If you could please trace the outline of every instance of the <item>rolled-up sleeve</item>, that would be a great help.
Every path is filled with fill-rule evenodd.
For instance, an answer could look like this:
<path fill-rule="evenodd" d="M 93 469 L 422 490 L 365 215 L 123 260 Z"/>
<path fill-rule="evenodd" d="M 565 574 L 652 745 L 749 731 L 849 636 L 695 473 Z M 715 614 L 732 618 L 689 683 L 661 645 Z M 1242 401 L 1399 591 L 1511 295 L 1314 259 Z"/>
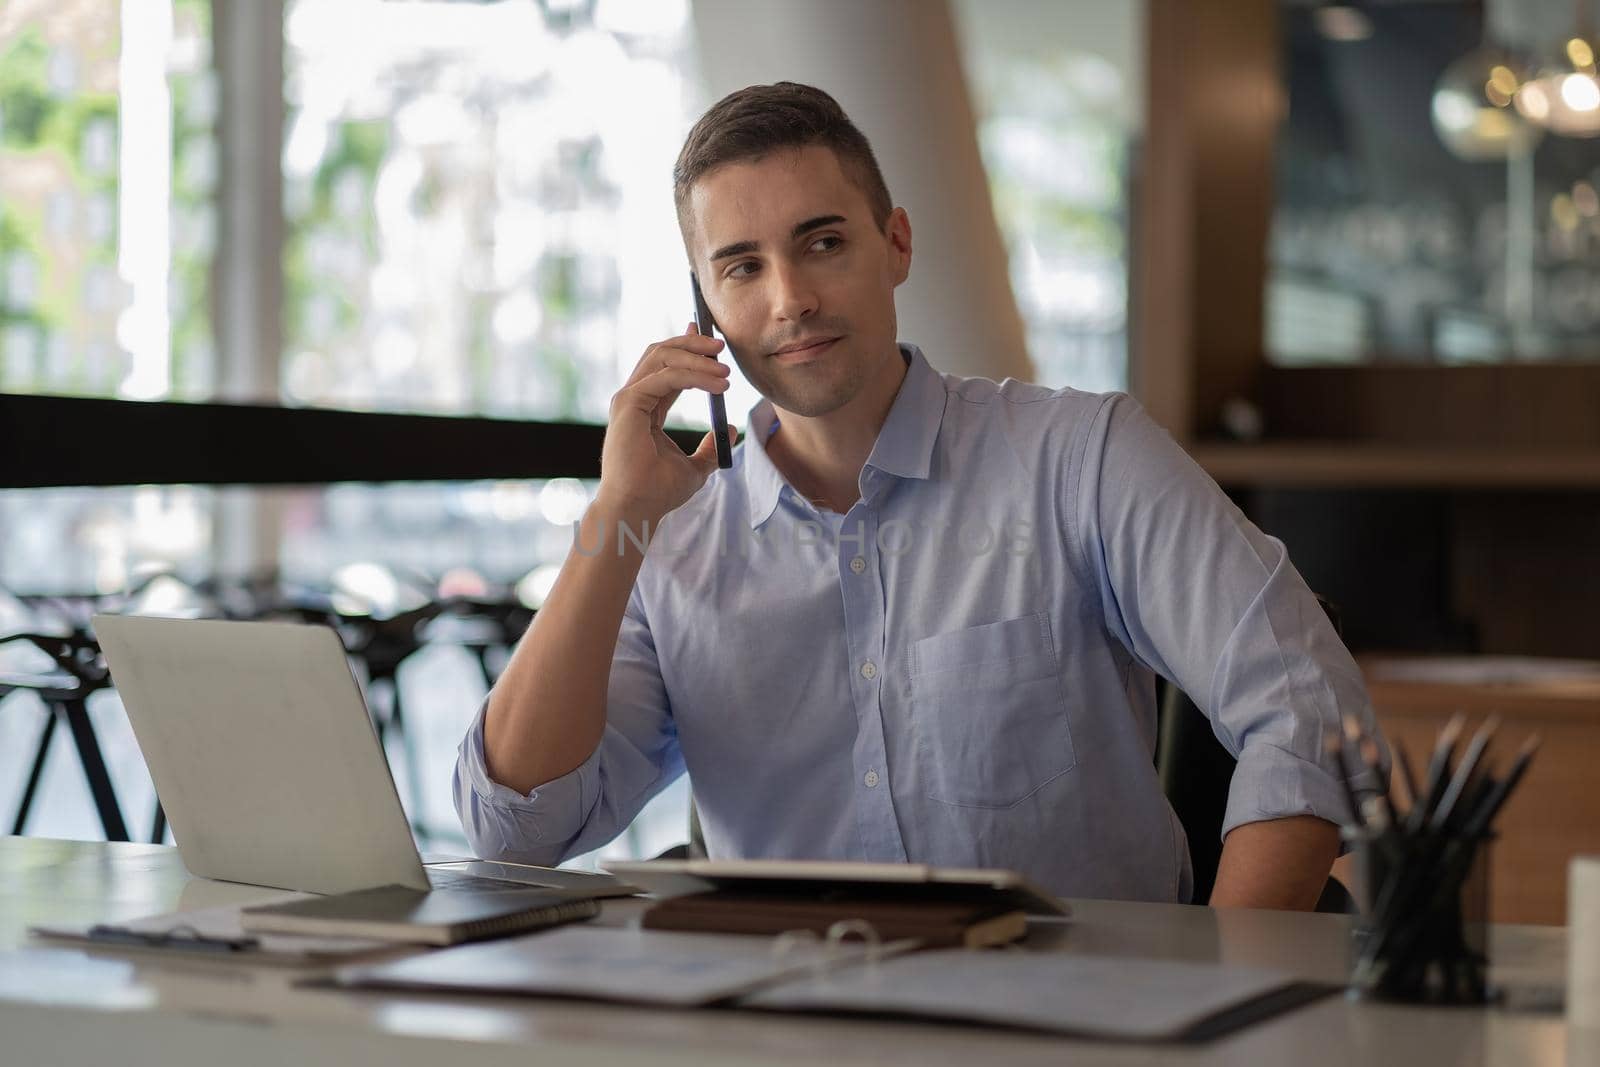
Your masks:
<path fill-rule="evenodd" d="M 1339 824 L 1349 819 L 1339 760 L 1326 751 L 1323 738 L 1350 714 L 1378 739 L 1381 779 L 1360 770 L 1350 783 L 1361 794 L 1387 780 L 1389 761 L 1359 669 L 1279 540 L 1258 530 L 1195 462 L 1127 395 L 1109 398 L 1090 427 L 1078 502 L 1081 559 L 1099 587 L 1105 623 L 1137 659 L 1182 688 L 1209 717 L 1217 737 L 1237 759 L 1221 833 L 1247 822 L 1310 814 Z M 1364 765 L 1355 756 L 1352 771 Z"/>
<path fill-rule="evenodd" d="M 683 772 L 683 766 L 653 640 L 636 587 L 625 610 L 609 676 L 606 726 L 597 748 L 579 767 L 524 794 L 491 779 L 486 767 L 483 732 L 488 700 L 483 701 L 459 747 L 453 782 L 454 802 L 468 840 L 477 856 L 550 866 L 605 845 L 623 830 L 651 798 Z"/>

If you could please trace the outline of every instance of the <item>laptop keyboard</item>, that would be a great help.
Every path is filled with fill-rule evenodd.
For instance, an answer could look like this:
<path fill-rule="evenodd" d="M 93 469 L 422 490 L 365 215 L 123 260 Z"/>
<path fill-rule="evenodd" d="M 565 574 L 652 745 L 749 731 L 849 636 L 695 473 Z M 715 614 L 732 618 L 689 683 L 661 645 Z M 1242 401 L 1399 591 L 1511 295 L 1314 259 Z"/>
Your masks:
<path fill-rule="evenodd" d="M 434 889 L 468 889 L 478 892 L 495 891 L 516 892 L 531 889 L 543 888 L 540 884 L 532 882 L 516 882 L 463 873 L 458 871 L 427 869 L 429 880 Z"/>
<path fill-rule="evenodd" d="M 604 897 L 628 895 L 639 891 L 610 875 L 583 870 L 551 869 L 481 860 L 443 861 L 424 865 L 435 886 L 463 884 L 478 887 L 486 885 L 546 888 L 587 897 Z"/>

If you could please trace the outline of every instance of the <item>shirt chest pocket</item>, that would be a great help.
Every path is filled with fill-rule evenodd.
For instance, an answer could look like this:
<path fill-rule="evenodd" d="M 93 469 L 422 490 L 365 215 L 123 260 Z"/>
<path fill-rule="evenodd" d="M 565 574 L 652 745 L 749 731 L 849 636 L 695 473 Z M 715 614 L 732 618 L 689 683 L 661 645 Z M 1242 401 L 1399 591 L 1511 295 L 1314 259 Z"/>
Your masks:
<path fill-rule="evenodd" d="M 1049 616 L 1044 612 L 929 637 L 913 643 L 908 657 L 912 727 L 919 774 L 928 797 L 951 805 L 998 809 L 1014 805 L 1076 764 Z"/>

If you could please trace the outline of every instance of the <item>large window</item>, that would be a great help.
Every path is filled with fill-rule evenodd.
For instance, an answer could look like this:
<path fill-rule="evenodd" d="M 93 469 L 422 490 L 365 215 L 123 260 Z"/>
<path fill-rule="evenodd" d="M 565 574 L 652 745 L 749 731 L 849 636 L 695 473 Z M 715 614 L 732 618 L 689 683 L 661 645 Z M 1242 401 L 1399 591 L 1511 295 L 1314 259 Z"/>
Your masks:
<path fill-rule="evenodd" d="M 213 214 L 215 81 L 210 74 L 209 7 L 201 0 L 149 0 L 124 7 L 113 0 L 12 0 L 0 12 L 0 390 L 148 398 L 207 396 L 213 374 L 206 282 L 215 230 Z"/>
<path fill-rule="evenodd" d="M 1133 150 L 1143 123 L 1142 2 L 1107 4 L 1074 0 L 1044 5 L 1016 0 L 964 0 L 956 5 L 970 87 L 979 116 L 979 139 L 997 221 L 1009 250 L 1011 280 L 1039 383 L 1097 391 L 1127 388 L 1127 345 L 1129 192 Z"/>
<path fill-rule="evenodd" d="M 210 7 L 201 0 L 49 0 L 11 0 L 0 7 L 0 391 L 148 399 L 206 399 L 213 393 L 215 361 L 208 300 L 215 221 L 217 83 L 212 73 Z M 50 600 L 53 594 L 110 592 L 126 588 L 146 566 L 179 568 L 196 580 L 213 569 L 211 493 L 183 486 L 0 493 L 0 634 L 53 630 L 78 620 L 74 606 Z M 58 731 L 40 783 L 33 832 L 98 837 L 99 827 L 64 731 Z M 8 831 L 45 717 L 26 694 L 13 694 L 0 715 L 0 814 Z M 146 826 L 152 802 L 149 780 L 120 708 L 98 699 L 90 709 L 133 826 Z M 51 663 L 14 643 L 0 650 L 0 672 L 44 672 Z"/>
<path fill-rule="evenodd" d="M 284 398 L 293 403 L 604 421 L 611 395 L 648 342 L 680 332 L 692 311 L 670 189 L 671 164 L 698 103 L 691 70 L 685 0 L 564 4 L 295 0 L 287 9 L 285 73 L 289 112 L 283 150 L 287 223 Z M 703 412 L 686 402 L 685 415 L 703 424 Z"/>
<path fill-rule="evenodd" d="M 210 6 L 202 0 L 50 0 L 13 0 L 0 7 L 0 391 L 156 399 L 208 399 L 213 392 L 216 362 L 210 320 L 209 283 L 217 227 L 215 214 L 217 81 L 212 71 Z M 209 565 L 211 546 L 203 493 L 154 489 L 0 495 L 0 585 L 42 591 L 103 591 L 122 587 L 136 561 L 180 561 L 201 570 Z"/>

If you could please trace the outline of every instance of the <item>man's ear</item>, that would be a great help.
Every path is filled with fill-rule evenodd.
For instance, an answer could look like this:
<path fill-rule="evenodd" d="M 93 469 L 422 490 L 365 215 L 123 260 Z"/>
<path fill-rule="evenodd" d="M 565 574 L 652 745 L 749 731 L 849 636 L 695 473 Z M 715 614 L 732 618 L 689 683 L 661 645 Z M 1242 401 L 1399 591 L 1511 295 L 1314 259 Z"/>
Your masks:
<path fill-rule="evenodd" d="M 889 245 L 891 277 L 895 286 L 902 284 L 909 276 L 912 254 L 912 237 L 909 216 L 903 208 L 897 207 L 891 213 L 885 223 L 885 234 Z"/>

